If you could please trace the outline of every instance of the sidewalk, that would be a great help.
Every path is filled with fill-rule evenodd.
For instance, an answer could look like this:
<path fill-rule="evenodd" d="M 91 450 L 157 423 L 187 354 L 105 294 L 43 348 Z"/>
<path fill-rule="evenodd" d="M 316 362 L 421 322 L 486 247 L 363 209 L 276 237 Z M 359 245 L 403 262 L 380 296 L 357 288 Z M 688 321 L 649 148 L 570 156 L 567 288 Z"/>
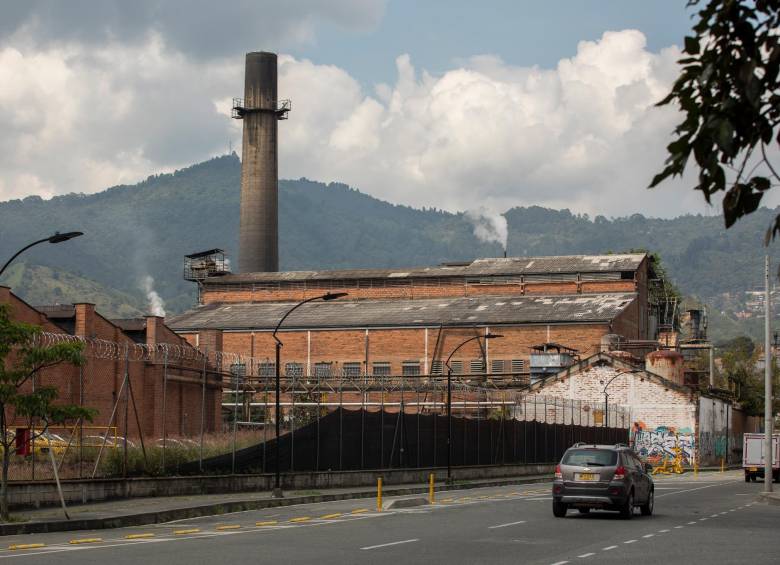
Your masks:
<path fill-rule="evenodd" d="M 273 498 L 270 492 L 242 493 L 124 499 L 106 502 L 69 506 L 70 521 L 65 518 L 61 507 L 50 507 L 34 510 L 23 510 L 11 513 L 16 522 L 0 524 L 0 536 L 30 533 L 118 528 L 168 522 L 177 520 L 283 506 L 376 497 L 376 488 L 359 487 L 318 491 L 286 491 L 284 499 Z M 532 475 L 512 478 L 455 482 L 453 485 L 437 484 L 435 491 L 455 490 L 550 481 L 551 475 Z M 428 484 L 390 485 L 383 488 L 383 497 L 428 493 Z"/>

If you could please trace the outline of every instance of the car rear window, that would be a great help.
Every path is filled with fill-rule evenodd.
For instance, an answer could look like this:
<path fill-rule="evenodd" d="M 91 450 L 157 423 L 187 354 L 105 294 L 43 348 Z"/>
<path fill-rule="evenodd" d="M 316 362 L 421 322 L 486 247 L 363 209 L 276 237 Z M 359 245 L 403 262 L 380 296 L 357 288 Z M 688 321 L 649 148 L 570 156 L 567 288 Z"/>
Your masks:
<path fill-rule="evenodd" d="M 617 452 L 605 449 L 571 449 L 566 452 L 561 463 L 565 465 L 578 466 L 614 466 L 617 461 Z"/>

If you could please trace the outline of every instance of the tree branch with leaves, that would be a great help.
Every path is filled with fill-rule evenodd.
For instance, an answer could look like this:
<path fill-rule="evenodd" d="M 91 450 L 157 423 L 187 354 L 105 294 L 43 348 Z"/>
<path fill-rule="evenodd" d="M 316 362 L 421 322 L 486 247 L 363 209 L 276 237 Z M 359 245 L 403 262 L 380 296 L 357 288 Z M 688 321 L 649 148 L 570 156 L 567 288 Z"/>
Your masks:
<path fill-rule="evenodd" d="M 700 190 L 708 203 L 717 192 L 725 191 L 722 203 L 726 229 L 732 226 L 738 219 L 755 211 L 766 192 L 780 184 L 779 167 L 771 162 L 771 150 L 780 147 L 780 87 L 777 80 L 780 67 L 780 0 L 689 0 L 688 7 L 702 5 L 692 35 L 684 39 L 684 57 L 678 61 L 682 68 L 670 94 L 657 105 L 662 106 L 676 102 L 685 118 L 674 130 L 674 139 L 668 146 L 664 169 L 651 180 L 651 189 L 670 177 L 682 176 L 692 155 L 699 171 L 695 190 Z M 780 232 L 780 215 L 767 230 L 766 242 Z"/>
<path fill-rule="evenodd" d="M 9 517 L 8 488 L 10 462 L 16 446 L 16 437 L 10 426 L 23 422 L 31 431 L 30 440 L 44 435 L 51 424 L 59 424 L 80 419 L 91 421 L 96 412 L 91 409 L 75 405 L 57 403 L 59 389 L 55 386 L 37 386 L 35 378 L 45 371 L 63 364 L 78 366 L 83 364 L 83 344 L 69 342 L 46 346 L 39 345 L 36 338 L 41 332 L 41 327 L 15 321 L 11 318 L 10 307 L 6 304 L 0 304 L 0 446 L 2 450 L 2 474 L 0 482 L 0 519 L 7 521 Z"/>

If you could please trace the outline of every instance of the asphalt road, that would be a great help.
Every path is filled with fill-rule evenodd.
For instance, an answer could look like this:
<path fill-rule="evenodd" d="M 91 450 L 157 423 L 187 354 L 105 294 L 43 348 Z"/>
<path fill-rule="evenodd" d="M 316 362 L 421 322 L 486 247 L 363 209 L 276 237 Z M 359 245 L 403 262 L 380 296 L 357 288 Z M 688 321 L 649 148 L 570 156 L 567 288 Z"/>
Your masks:
<path fill-rule="evenodd" d="M 752 565 L 780 563 L 780 506 L 769 506 L 753 502 L 762 485 L 744 483 L 740 472 L 726 472 L 657 479 L 656 484 L 656 515 L 626 521 L 611 513 L 594 512 L 586 516 L 571 511 L 565 520 L 552 517 L 548 484 L 457 491 L 438 494 L 437 505 L 378 513 L 367 500 L 345 501 L 238 513 L 147 527 L 90 532 L 43 534 L 9 537 L 1 540 L 0 559 L 21 563 L 125 564 L 262 563 L 483 563 L 538 563 L 547 565 L 569 563 L 748 563 Z M 9 549 L 18 544 L 33 544 L 27 549 Z M 80 544 L 69 543 L 75 540 L 88 540 Z"/>

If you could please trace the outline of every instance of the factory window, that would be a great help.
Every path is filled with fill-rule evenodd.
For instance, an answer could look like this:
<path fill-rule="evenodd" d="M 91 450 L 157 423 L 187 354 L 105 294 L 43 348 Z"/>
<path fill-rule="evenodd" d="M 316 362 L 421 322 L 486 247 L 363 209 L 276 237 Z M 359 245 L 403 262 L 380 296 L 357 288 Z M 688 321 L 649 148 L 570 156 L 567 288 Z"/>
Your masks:
<path fill-rule="evenodd" d="M 391 366 L 389 362 L 373 362 L 372 373 L 375 376 L 389 376 L 391 373 Z"/>
<path fill-rule="evenodd" d="M 478 359 L 470 361 L 470 374 L 483 374 L 485 371 L 485 365 L 482 359 Z"/>
<path fill-rule="evenodd" d="M 290 362 L 285 364 L 285 375 L 289 377 L 293 377 L 297 378 L 303 376 L 303 364 L 294 362 Z"/>
<path fill-rule="evenodd" d="M 434 375 L 441 375 L 443 372 L 443 362 L 440 360 L 434 360 L 433 362 L 432 360 L 431 370 L 431 374 Z"/>
<path fill-rule="evenodd" d="M 345 362 L 342 366 L 342 372 L 345 377 L 359 377 L 361 374 L 361 362 Z"/>
<path fill-rule="evenodd" d="M 453 374 L 463 374 L 463 361 L 455 360 L 450 362 L 450 366 Z"/>
<path fill-rule="evenodd" d="M 314 366 L 314 376 L 317 378 L 326 378 L 331 376 L 332 372 L 332 362 L 317 362 Z"/>
<path fill-rule="evenodd" d="M 404 361 L 402 364 L 402 376 L 415 376 L 420 375 L 420 363 L 417 361 Z"/>
<path fill-rule="evenodd" d="M 504 365 L 504 361 L 502 360 L 491 360 L 491 373 L 493 374 L 497 374 L 504 373 L 505 370 Z"/>
<path fill-rule="evenodd" d="M 511 362 L 511 373 L 519 373 L 525 371 L 525 360 L 521 359 L 513 359 Z"/>
<path fill-rule="evenodd" d="M 258 364 L 257 376 L 261 377 L 270 377 L 275 376 L 275 370 L 276 366 L 274 362 L 262 362 Z"/>
<path fill-rule="evenodd" d="M 632 271 L 621 271 L 620 275 L 622 280 L 634 280 L 634 272 Z"/>

